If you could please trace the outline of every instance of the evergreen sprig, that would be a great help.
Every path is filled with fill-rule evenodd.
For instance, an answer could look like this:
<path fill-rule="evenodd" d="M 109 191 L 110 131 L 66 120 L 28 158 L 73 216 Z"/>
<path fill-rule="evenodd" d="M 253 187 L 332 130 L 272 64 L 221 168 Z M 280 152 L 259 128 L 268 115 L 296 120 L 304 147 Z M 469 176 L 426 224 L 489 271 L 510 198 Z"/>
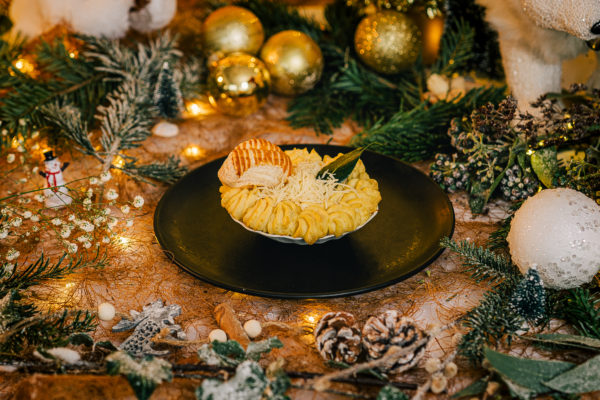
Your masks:
<path fill-rule="evenodd" d="M 444 238 L 441 242 L 442 246 L 447 248 L 461 256 L 463 261 L 463 266 L 467 267 L 466 271 L 470 273 L 477 283 L 486 280 L 495 285 L 503 281 L 508 281 L 514 284 L 522 277 L 519 270 L 506 258 L 487 249 L 465 240 L 461 242 L 455 242 L 448 238 Z"/>
<path fill-rule="evenodd" d="M 442 50 L 432 67 L 432 72 L 444 75 L 449 76 L 456 72 L 461 72 L 468 71 L 469 63 L 473 56 L 473 49 L 475 41 L 475 31 L 472 26 L 468 24 L 465 20 L 461 19 L 454 22 L 454 26 L 446 30 L 441 40 L 441 46 Z"/>
<path fill-rule="evenodd" d="M 586 288 L 577 288 L 568 291 L 561 299 L 555 312 L 556 316 L 565 320 L 571 324 L 582 335 L 600 339 L 600 299 L 597 294 Z"/>
<path fill-rule="evenodd" d="M 90 312 L 77 310 L 73 311 L 67 310 L 57 313 L 47 313 L 39 311 L 34 305 L 27 301 L 28 296 L 25 290 L 54 279 L 61 279 L 77 270 L 88 267 L 103 267 L 106 261 L 105 257 L 98 253 L 91 259 L 80 258 L 76 259 L 71 258 L 67 260 L 66 252 L 54 263 L 43 254 L 34 262 L 22 267 L 14 266 L 11 272 L 0 279 L 0 358 L 22 357 L 23 349 L 38 347 L 47 348 L 67 344 L 70 334 L 90 331 L 95 328 L 94 317 Z"/>

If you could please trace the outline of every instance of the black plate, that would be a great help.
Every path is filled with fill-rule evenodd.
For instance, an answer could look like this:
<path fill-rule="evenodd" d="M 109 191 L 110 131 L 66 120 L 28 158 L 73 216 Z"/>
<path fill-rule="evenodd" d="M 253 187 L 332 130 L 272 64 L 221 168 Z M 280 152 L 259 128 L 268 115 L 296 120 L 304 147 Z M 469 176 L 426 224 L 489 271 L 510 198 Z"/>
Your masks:
<path fill-rule="evenodd" d="M 382 198 L 377 216 L 363 228 L 340 239 L 317 245 L 307 246 L 280 243 L 246 230 L 232 220 L 225 209 L 221 207 L 217 172 L 224 159 L 218 159 L 190 172 L 166 192 L 156 208 L 154 219 L 155 234 L 166 253 L 181 267 L 196 277 L 220 287 L 242 293 L 279 298 L 320 298 L 352 295 L 380 288 L 402 280 L 423 269 L 441 253 L 439 242 L 442 237 L 451 236 L 454 228 L 454 215 L 452 205 L 444 192 L 422 172 L 398 160 L 367 151 L 361 157 L 370 176 L 378 181 Z M 320 155 L 328 154 L 332 156 L 350 151 L 348 147 L 319 145 L 281 147 L 285 148 L 300 147 L 315 148 Z"/>

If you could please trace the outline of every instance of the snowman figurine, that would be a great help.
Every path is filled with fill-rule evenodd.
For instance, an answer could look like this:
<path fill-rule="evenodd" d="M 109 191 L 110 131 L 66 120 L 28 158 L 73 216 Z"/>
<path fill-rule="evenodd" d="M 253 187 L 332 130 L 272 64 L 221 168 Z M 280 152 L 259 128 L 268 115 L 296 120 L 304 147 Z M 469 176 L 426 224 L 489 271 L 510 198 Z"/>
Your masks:
<path fill-rule="evenodd" d="M 68 167 L 69 163 L 64 163 L 62 167 L 60 165 L 60 160 L 55 157 L 52 150 L 50 150 L 43 153 L 44 157 L 45 171 L 40 171 L 39 174 L 45 178 L 47 183 L 47 188 L 44 192 L 45 196 L 45 206 L 49 208 L 55 208 L 70 204 L 72 200 L 68 193 L 68 189 L 65 187 L 65 183 L 62 172 Z"/>

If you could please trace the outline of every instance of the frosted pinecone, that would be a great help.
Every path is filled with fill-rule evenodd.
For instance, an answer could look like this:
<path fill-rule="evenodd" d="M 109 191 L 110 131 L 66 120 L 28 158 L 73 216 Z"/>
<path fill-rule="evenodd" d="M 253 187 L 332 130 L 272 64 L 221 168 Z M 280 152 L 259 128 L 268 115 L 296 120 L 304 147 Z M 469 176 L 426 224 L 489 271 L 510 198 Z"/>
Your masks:
<path fill-rule="evenodd" d="M 337 362 L 342 362 L 350 364 L 355 363 L 360 355 L 361 351 L 361 336 L 360 331 L 352 314 L 345 312 L 331 312 L 324 315 L 320 320 L 316 327 L 314 332 L 317 349 L 324 360 L 329 360 Z"/>
<path fill-rule="evenodd" d="M 532 172 L 531 168 L 527 167 L 524 172 L 519 165 L 516 164 L 507 170 L 505 175 L 500 183 L 500 189 L 503 197 L 507 200 L 513 201 L 520 200 L 530 197 L 538 191 L 539 186 L 539 182 Z"/>
<path fill-rule="evenodd" d="M 452 159 L 448 155 L 442 154 L 437 154 L 430 168 L 430 175 L 434 181 L 440 185 L 444 191 L 452 193 L 458 190 L 466 190 L 469 180 L 469 174 L 465 165 Z"/>

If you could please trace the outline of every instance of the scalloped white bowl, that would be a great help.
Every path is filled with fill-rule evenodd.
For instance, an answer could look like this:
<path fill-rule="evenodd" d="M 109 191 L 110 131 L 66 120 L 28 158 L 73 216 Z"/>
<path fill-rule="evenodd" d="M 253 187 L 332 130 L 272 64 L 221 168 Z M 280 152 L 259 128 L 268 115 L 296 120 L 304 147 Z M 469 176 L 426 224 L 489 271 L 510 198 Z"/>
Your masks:
<path fill-rule="evenodd" d="M 295 244 L 300 245 L 310 245 L 302 238 L 298 238 L 290 236 L 271 234 L 265 232 L 252 229 L 246 226 L 243 222 L 236 219 L 230 215 L 231 218 L 245 229 L 249 231 L 269 238 L 276 241 L 283 243 Z M 373 219 L 377 215 L 378 211 L 377 209 L 365 222 L 352 231 L 348 231 L 337 237 L 331 234 L 318 239 L 314 244 L 319 244 L 327 242 L 333 240 L 339 239 L 349 234 L 357 231 L 363 227 Z"/>

